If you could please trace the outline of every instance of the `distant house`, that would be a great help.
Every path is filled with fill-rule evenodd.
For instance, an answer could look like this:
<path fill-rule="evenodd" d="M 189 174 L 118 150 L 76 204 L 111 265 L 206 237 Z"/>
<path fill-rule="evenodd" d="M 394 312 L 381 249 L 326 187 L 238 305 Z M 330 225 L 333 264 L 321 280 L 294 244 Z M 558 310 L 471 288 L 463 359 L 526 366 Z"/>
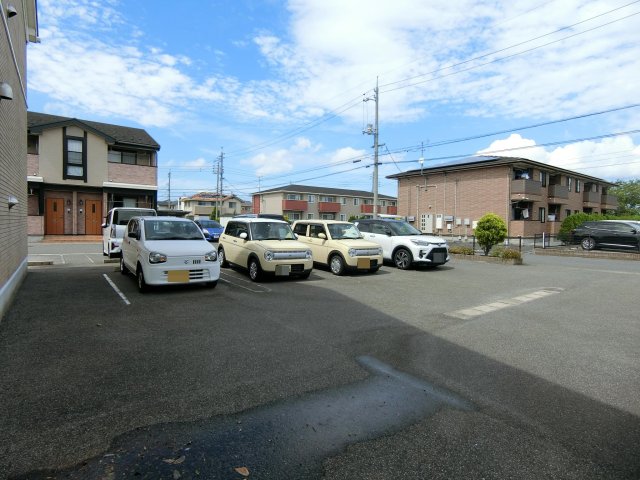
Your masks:
<path fill-rule="evenodd" d="M 27 237 L 27 191 L 26 170 L 27 140 L 26 127 L 27 123 L 26 74 L 27 50 L 28 42 L 38 42 L 37 0 L 23 0 L 10 2 L 0 2 L 0 84 L 0 320 L 6 311 L 10 303 L 27 273 L 28 242 Z"/>
<path fill-rule="evenodd" d="M 235 195 L 220 195 L 214 192 L 201 192 L 189 197 L 181 197 L 179 200 L 179 208 L 188 212 L 187 217 L 197 219 L 204 217 L 209 218 L 214 209 L 219 210 L 219 216 L 231 216 L 243 213 L 248 213 L 246 209 L 248 203 Z"/>
<path fill-rule="evenodd" d="M 285 215 L 291 221 L 301 219 L 324 219 L 347 220 L 352 217 L 373 217 L 373 193 L 366 191 L 299 185 L 288 185 L 258 192 L 253 194 L 253 213 L 272 213 Z M 378 195 L 378 214 L 397 215 L 397 198 L 385 195 Z"/>
<path fill-rule="evenodd" d="M 102 218 L 111 207 L 142 207 L 155 208 L 157 197 L 157 153 L 161 146 L 143 129 L 122 126 L 32 112 L 28 112 L 27 120 L 28 130 L 27 178 L 28 182 L 28 235 L 101 235 Z"/>
<path fill-rule="evenodd" d="M 394 174 L 386 178 L 398 179 L 398 214 L 407 217 L 422 232 L 459 235 L 471 235 L 476 222 L 486 213 L 491 212 L 501 216 L 508 226 L 508 235 L 526 237 L 544 233 L 551 234 L 558 233 L 562 221 L 569 215 L 580 212 L 593 213 L 605 213 L 617 209 L 617 198 L 609 194 L 608 189 L 615 185 L 605 180 L 523 158 L 501 157 L 472 157 L 441 165 Z"/>

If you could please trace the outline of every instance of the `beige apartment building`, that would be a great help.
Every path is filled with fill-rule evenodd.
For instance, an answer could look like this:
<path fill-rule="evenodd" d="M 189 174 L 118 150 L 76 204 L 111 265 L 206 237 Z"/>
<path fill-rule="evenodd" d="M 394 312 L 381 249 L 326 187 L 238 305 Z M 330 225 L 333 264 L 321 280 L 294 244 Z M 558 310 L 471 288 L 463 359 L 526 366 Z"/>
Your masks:
<path fill-rule="evenodd" d="M 28 132 L 27 163 L 28 197 L 28 233 L 35 236 L 50 235 L 100 235 L 103 219 L 109 209 L 116 207 L 139 207 L 156 208 L 157 196 L 157 156 L 160 146 L 145 130 L 141 129 L 32 112 L 28 112 L 27 119 Z"/>
<path fill-rule="evenodd" d="M 608 194 L 608 189 L 615 185 L 605 180 L 523 158 L 499 157 L 472 157 L 450 164 L 414 170 L 388 176 L 398 180 L 398 213 L 405 217 L 423 232 L 463 236 L 472 235 L 477 221 L 488 212 L 502 216 L 508 227 L 508 237 L 531 237 L 537 234 L 557 234 L 562 221 L 569 215 L 580 212 L 593 213 L 606 213 L 617 209 L 617 198 Z"/>
<path fill-rule="evenodd" d="M 249 212 L 251 205 L 247 202 L 235 195 L 222 195 L 212 192 L 200 192 L 190 197 L 181 197 L 178 202 L 179 209 L 187 212 L 187 218 L 198 219 L 205 217 L 209 218 L 214 209 L 218 209 L 221 216 L 232 216 Z"/>
<path fill-rule="evenodd" d="M 268 213 L 285 215 L 291 221 L 302 219 L 309 219 L 348 220 L 353 217 L 367 218 L 373 216 L 373 192 L 299 185 L 288 185 L 259 192 L 253 194 L 253 213 Z M 397 198 L 385 195 L 378 195 L 378 214 L 397 215 Z"/>
<path fill-rule="evenodd" d="M 26 74 L 27 46 L 29 42 L 38 42 L 37 4 L 35 0 L 24 0 L 10 3 L 0 0 L 0 254 L 0 319 L 2 318 L 27 273 L 28 242 L 27 237 L 27 171 L 25 159 L 27 154 L 27 81 Z"/>

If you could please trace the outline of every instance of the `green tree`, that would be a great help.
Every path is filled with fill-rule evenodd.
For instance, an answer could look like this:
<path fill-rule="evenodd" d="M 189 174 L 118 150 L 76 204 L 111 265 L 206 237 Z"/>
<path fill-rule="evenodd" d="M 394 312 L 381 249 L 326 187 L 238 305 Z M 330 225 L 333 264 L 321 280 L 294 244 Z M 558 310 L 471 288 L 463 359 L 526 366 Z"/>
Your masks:
<path fill-rule="evenodd" d="M 499 216 L 493 213 L 487 213 L 479 220 L 475 230 L 475 236 L 485 255 L 488 255 L 493 246 L 503 241 L 507 235 L 507 226 L 503 219 Z"/>
<path fill-rule="evenodd" d="M 609 189 L 609 194 L 616 196 L 618 201 L 617 215 L 640 215 L 640 180 L 638 179 L 625 181 L 621 180 L 615 181 L 618 185 Z"/>
<path fill-rule="evenodd" d="M 209 218 L 212 220 L 219 221 L 218 209 L 217 207 L 213 207 L 212 211 L 210 214 Z"/>

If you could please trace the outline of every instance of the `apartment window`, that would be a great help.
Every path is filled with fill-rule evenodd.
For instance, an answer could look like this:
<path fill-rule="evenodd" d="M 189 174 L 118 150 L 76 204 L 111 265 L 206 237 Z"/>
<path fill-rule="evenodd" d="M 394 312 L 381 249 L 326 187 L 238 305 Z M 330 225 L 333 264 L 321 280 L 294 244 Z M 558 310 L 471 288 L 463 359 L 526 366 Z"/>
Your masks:
<path fill-rule="evenodd" d="M 576 193 L 579 193 L 581 189 L 581 183 L 579 179 L 576 179 L 575 185 L 575 189 Z"/>
<path fill-rule="evenodd" d="M 66 142 L 64 146 L 64 173 L 63 178 L 80 179 L 86 179 L 85 174 L 84 139 L 77 137 L 66 137 Z"/>
<path fill-rule="evenodd" d="M 363 202 L 364 205 L 371 205 L 373 204 L 373 200 L 371 199 L 364 199 Z"/>
<path fill-rule="evenodd" d="M 335 215 L 332 213 L 325 213 L 321 215 L 321 219 L 324 220 L 333 220 L 335 219 Z"/>
<path fill-rule="evenodd" d="M 234 202 L 230 201 L 229 203 L 228 201 L 228 208 L 231 209 L 235 209 L 236 207 L 236 202 Z"/>
<path fill-rule="evenodd" d="M 286 200 L 301 200 L 302 198 L 303 197 L 299 194 L 287 194 Z"/>
<path fill-rule="evenodd" d="M 320 196 L 320 202 L 324 202 L 335 203 L 335 197 L 331 196 Z"/>
<path fill-rule="evenodd" d="M 539 174 L 539 178 L 542 187 L 546 187 L 547 185 L 547 172 L 542 171 L 541 170 Z"/>
<path fill-rule="evenodd" d="M 346 215 L 347 214 L 340 214 L 340 219 L 341 221 L 345 221 L 347 220 Z"/>
<path fill-rule="evenodd" d="M 301 214 L 298 212 L 286 212 L 286 215 L 289 220 L 289 221 L 300 220 L 301 218 Z"/>
<path fill-rule="evenodd" d="M 572 190 L 572 186 L 573 178 L 571 177 L 567 177 L 567 183 L 568 191 L 571 192 Z"/>
<path fill-rule="evenodd" d="M 315 203 L 315 195 L 308 195 L 308 203 Z"/>
<path fill-rule="evenodd" d="M 307 213 L 307 219 L 314 219 L 314 214 L 312 213 Z"/>
<path fill-rule="evenodd" d="M 539 219 L 541 223 L 545 223 L 546 219 L 546 211 L 545 207 L 539 207 Z"/>
<path fill-rule="evenodd" d="M 340 200 L 341 205 L 346 205 L 347 203 L 347 199 L 345 197 L 341 197 Z"/>
<path fill-rule="evenodd" d="M 360 203 L 360 199 L 358 198 L 353 198 L 353 204 L 354 206 L 358 206 Z"/>
<path fill-rule="evenodd" d="M 36 135 L 28 135 L 27 153 L 30 154 L 38 154 L 39 152 L 39 137 Z"/>
<path fill-rule="evenodd" d="M 569 209 L 565 209 L 565 218 L 571 215 L 571 210 Z"/>
<path fill-rule="evenodd" d="M 386 201 L 384 200 L 379 200 L 379 206 L 384 206 L 382 207 L 386 206 Z"/>
<path fill-rule="evenodd" d="M 396 203 L 398 202 L 394 201 L 389 201 L 389 206 L 396 206 Z"/>
<path fill-rule="evenodd" d="M 151 166 L 155 166 L 153 163 L 153 157 L 151 152 L 140 152 L 109 149 L 108 152 L 108 162 L 113 163 L 118 163 L 130 165 Z"/>

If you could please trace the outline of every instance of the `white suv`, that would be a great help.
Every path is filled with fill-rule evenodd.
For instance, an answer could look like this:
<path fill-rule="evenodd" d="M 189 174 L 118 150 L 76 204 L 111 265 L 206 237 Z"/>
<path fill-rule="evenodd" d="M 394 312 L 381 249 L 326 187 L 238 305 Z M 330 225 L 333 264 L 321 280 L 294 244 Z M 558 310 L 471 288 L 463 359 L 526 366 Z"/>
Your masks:
<path fill-rule="evenodd" d="M 265 273 L 280 276 L 297 276 L 305 279 L 310 275 L 313 265 L 312 252 L 307 246 L 296 240 L 295 236 L 288 222 L 266 218 L 234 218 L 229 220 L 219 240 L 218 255 L 221 266 L 225 267 L 231 264 L 247 269 L 251 280 L 259 281 Z"/>
<path fill-rule="evenodd" d="M 450 260 L 448 246 L 444 238 L 424 234 L 405 221 L 384 219 L 363 219 L 354 222 L 365 238 L 378 244 L 382 247 L 384 259 L 392 261 L 398 269 L 407 269 L 412 266 L 436 266 L 444 264 Z"/>

